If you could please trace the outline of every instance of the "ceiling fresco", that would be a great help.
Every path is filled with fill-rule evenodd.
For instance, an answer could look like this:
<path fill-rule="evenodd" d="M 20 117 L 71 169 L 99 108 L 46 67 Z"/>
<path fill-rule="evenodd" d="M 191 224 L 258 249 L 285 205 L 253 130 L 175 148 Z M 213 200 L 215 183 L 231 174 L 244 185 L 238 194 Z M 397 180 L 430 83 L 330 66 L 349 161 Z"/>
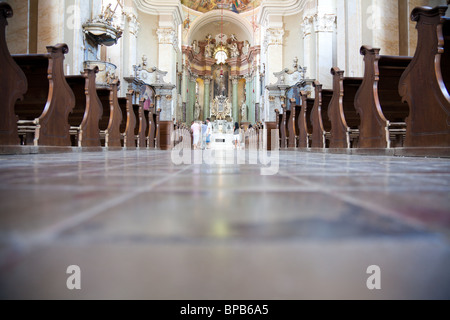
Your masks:
<path fill-rule="evenodd" d="M 251 10 L 257 7 L 261 4 L 262 0 L 181 0 L 182 4 L 190 8 L 199 12 L 204 13 L 211 11 L 211 10 L 220 9 L 222 3 L 224 8 L 225 9 L 230 10 L 239 13 Z"/>

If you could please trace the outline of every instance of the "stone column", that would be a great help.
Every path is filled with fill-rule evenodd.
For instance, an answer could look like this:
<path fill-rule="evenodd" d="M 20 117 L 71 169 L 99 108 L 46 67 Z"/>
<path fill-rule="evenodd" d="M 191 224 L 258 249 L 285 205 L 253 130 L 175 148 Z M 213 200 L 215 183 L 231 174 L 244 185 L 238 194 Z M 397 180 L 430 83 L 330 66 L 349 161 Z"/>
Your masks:
<path fill-rule="evenodd" d="M 187 66 L 185 65 L 183 65 L 183 77 L 181 81 L 181 100 L 182 98 L 183 102 L 187 102 L 188 100 L 187 92 L 188 90 L 189 75 L 188 73 Z M 183 62 L 184 64 L 186 60 L 186 56 L 183 52 Z"/>
<path fill-rule="evenodd" d="M 315 17 L 316 47 L 315 49 L 316 55 L 315 59 L 316 63 L 316 74 L 315 78 L 324 86 L 322 87 L 332 89 L 332 78 L 330 75 L 330 66 L 334 66 L 333 55 L 333 34 L 336 28 L 335 24 L 336 20 L 336 15 L 332 14 L 323 14 Z"/>
<path fill-rule="evenodd" d="M 253 123 L 255 123 L 255 110 L 256 98 L 255 93 L 256 95 L 256 89 L 254 93 L 255 80 L 256 81 L 255 77 L 252 77 L 249 84 L 250 104 L 248 109 L 248 113 L 247 118 L 248 118 L 248 122 Z"/>
<path fill-rule="evenodd" d="M 190 75 L 189 80 L 189 89 L 187 105 L 186 117 L 186 121 L 189 126 L 194 119 L 194 113 L 195 97 L 195 93 L 196 77 Z"/>
<path fill-rule="evenodd" d="M 233 89 L 232 90 L 232 113 L 233 121 L 235 122 L 239 122 L 239 111 L 238 92 L 238 84 L 239 78 L 237 77 L 233 77 L 232 80 Z"/>
<path fill-rule="evenodd" d="M 247 114 L 246 121 L 249 121 L 248 117 L 249 115 L 249 111 L 251 102 L 250 85 L 250 76 L 246 76 L 245 79 L 245 94 L 246 100 L 245 102 L 247 106 Z"/>
<path fill-rule="evenodd" d="M 158 49 L 158 69 L 168 72 L 166 81 L 170 83 L 176 83 L 176 64 L 177 58 L 176 54 L 177 38 L 175 28 L 167 27 L 157 29 L 158 40 L 159 42 Z"/>
<path fill-rule="evenodd" d="M 203 120 L 205 120 L 210 117 L 210 86 L 212 78 L 213 77 L 207 76 L 205 76 L 204 79 L 204 106 L 203 110 L 204 110 L 203 114 L 204 114 Z"/>
<path fill-rule="evenodd" d="M 278 71 L 283 69 L 283 41 L 284 31 L 283 27 L 276 27 L 274 28 L 267 28 L 264 45 L 267 51 L 267 69 L 268 67 L 267 74 L 269 78 L 269 83 L 276 83 L 277 79 L 274 75 L 274 72 L 278 72 Z"/>
<path fill-rule="evenodd" d="M 305 76 L 308 78 L 314 78 L 315 76 L 316 75 L 312 75 L 310 70 L 314 71 L 313 64 L 315 63 L 312 59 L 312 54 L 311 49 L 312 51 L 311 42 L 311 36 L 313 25 L 313 17 L 305 17 L 302 24 L 303 33 L 304 51 L 304 62 L 305 66 L 308 66 L 307 73 Z"/>

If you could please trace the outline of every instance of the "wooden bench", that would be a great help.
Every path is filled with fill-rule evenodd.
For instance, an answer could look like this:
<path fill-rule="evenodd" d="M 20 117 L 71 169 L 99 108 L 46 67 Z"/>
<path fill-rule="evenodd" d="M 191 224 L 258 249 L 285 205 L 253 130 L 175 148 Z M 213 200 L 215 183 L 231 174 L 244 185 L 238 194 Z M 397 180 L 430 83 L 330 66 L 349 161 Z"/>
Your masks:
<path fill-rule="evenodd" d="M 27 78 L 24 73 L 11 56 L 6 43 L 6 34 L 7 18 L 13 17 L 13 11 L 9 4 L 4 2 L 0 2 L 0 88 L 0 145 L 18 145 L 20 142 L 18 135 L 17 124 L 17 119 L 14 108 L 17 100 L 22 99 L 28 88 Z"/>
<path fill-rule="evenodd" d="M 126 97 L 119 97 L 118 100 L 119 106 L 122 113 L 122 118 L 123 120 L 120 126 L 120 132 L 122 133 L 123 141 L 123 146 L 131 149 L 136 147 L 136 136 L 135 132 L 136 124 L 136 116 L 133 107 L 132 101 L 134 92 L 133 90 L 129 90 L 126 95 Z"/>
<path fill-rule="evenodd" d="M 311 104 L 315 101 L 307 98 L 307 92 L 301 90 L 300 94 L 301 100 L 301 107 L 298 120 L 298 126 L 299 130 L 298 134 L 299 138 L 298 148 L 310 148 L 311 127 L 308 123 L 308 120 L 311 113 L 312 108 Z"/>
<path fill-rule="evenodd" d="M 126 126 L 124 134 L 124 147 L 133 149 L 137 147 L 137 137 L 135 132 L 137 125 L 136 117 L 132 101 L 134 92 L 133 90 L 128 90 L 126 100 L 127 101 L 126 106 Z"/>
<path fill-rule="evenodd" d="M 287 137 L 286 126 L 287 128 L 286 108 L 284 104 L 281 107 L 281 108 L 283 112 L 282 114 L 278 109 L 274 112 L 276 112 L 277 125 L 277 129 L 279 132 L 280 145 L 280 149 L 286 149 L 287 147 Z"/>
<path fill-rule="evenodd" d="M 286 115 L 285 116 L 286 120 L 287 144 L 287 148 L 291 149 L 296 148 L 297 141 L 296 120 L 297 119 L 296 114 L 296 107 L 295 98 L 293 104 L 292 101 L 288 101 L 288 107 L 285 111 Z"/>
<path fill-rule="evenodd" d="M 379 55 L 380 49 L 366 46 L 362 46 L 360 52 L 364 56 L 365 68 L 365 74 L 362 84 L 355 97 L 355 107 L 361 119 L 358 146 L 360 148 L 381 148 L 402 147 L 403 136 L 406 134 L 406 118 L 409 113 L 408 105 L 403 104 L 398 93 L 398 85 L 401 77 L 412 60 L 412 57 L 390 56 Z"/>
<path fill-rule="evenodd" d="M 112 79 L 109 88 L 98 88 L 97 93 L 103 107 L 103 114 L 99 124 L 100 132 L 101 135 L 104 139 L 104 143 L 105 147 L 122 147 L 120 127 L 122 122 L 122 113 L 118 101 L 118 87 L 120 83 L 118 79 Z"/>
<path fill-rule="evenodd" d="M 22 101 L 18 101 L 15 106 L 15 112 L 19 118 L 18 125 L 18 131 L 19 135 L 24 136 L 28 133 L 34 135 L 34 145 L 53 146 L 71 146 L 70 132 L 70 128 L 68 120 L 69 114 L 75 106 L 75 97 L 64 76 L 64 57 L 69 51 L 67 44 L 58 44 L 55 46 L 47 46 L 48 54 L 12 55 L 15 61 L 25 73 L 28 84 L 28 90 Z"/>
<path fill-rule="evenodd" d="M 336 67 L 331 69 L 331 73 L 333 77 L 333 95 L 328 108 L 328 117 L 331 123 L 331 127 L 330 148 L 350 148 L 357 145 L 357 141 L 359 133 L 360 118 L 356 111 L 354 104 L 355 96 L 362 82 L 362 78 L 344 77 L 344 73 L 345 72 Z"/>
<path fill-rule="evenodd" d="M 147 114 L 148 128 L 147 143 L 147 147 L 150 149 L 158 149 L 159 147 L 159 122 L 160 114 L 161 110 L 159 109 L 155 111 L 156 107 L 154 106 L 150 108 L 150 110 L 145 114 Z"/>
<path fill-rule="evenodd" d="M 139 105 L 134 104 L 133 107 L 138 124 L 136 127 L 135 133 L 137 141 L 137 147 L 140 148 L 146 148 L 146 137 L 147 127 L 148 127 L 146 118 L 144 112 L 144 100 L 143 98 L 139 101 Z"/>
<path fill-rule="evenodd" d="M 327 147 L 327 139 L 330 139 L 331 124 L 328 118 L 328 107 L 330 102 L 333 95 L 333 90 L 323 89 L 322 85 L 318 81 L 314 81 L 313 85 L 315 89 L 315 96 L 313 108 L 311 112 L 310 118 L 310 122 L 312 126 L 311 143 L 311 148 L 322 148 L 322 149 Z"/>
<path fill-rule="evenodd" d="M 75 106 L 69 116 L 70 131 L 72 135 L 76 137 L 76 142 L 71 144 L 81 147 L 101 147 L 99 121 L 102 116 L 103 108 L 100 100 L 97 94 L 96 85 L 96 75 L 99 70 L 97 66 L 93 69 L 85 69 L 81 75 L 76 75 L 66 76 L 66 80 L 75 95 Z"/>
<path fill-rule="evenodd" d="M 399 93 L 403 100 L 409 104 L 409 116 L 407 120 L 407 127 L 405 147 L 450 147 L 450 98 L 449 94 L 450 82 L 450 30 L 449 19 L 444 17 L 448 6 L 440 6 L 432 9 L 427 7 L 416 8 L 412 11 L 411 19 L 417 22 L 418 40 L 417 50 L 412 61 L 401 77 L 399 85 Z"/>

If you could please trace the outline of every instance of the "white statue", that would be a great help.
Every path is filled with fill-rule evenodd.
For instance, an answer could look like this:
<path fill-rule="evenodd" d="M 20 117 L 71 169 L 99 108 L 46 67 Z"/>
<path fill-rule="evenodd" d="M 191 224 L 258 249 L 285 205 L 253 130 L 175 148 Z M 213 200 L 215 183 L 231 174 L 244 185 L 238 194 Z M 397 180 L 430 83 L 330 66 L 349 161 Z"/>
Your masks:
<path fill-rule="evenodd" d="M 232 43 L 230 46 L 231 53 L 231 57 L 234 58 L 235 58 L 239 56 L 239 51 L 236 43 Z"/>
<path fill-rule="evenodd" d="M 246 122 L 247 120 L 247 106 L 245 102 L 245 100 L 242 101 L 241 112 L 241 122 Z"/>
<path fill-rule="evenodd" d="M 245 40 L 244 46 L 243 49 L 243 53 L 244 55 L 248 55 L 249 51 L 250 45 L 248 41 L 249 40 Z"/>
<path fill-rule="evenodd" d="M 199 53 L 199 49 L 198 45 L 197 40 L 194 40 L 192 45 L 193 51 L 196 55 L 197 54 Z"/>
<path fill-rule="evenodd" d="M 238 41 L 237 40 L 237 38 L 235 34 L 231 34 L 230 38 L 232 42 Z"/>
<path fill-rule="evenodd" d="M 201 112 L 200 108 L 201 109 L 200 105 L 198 101 L 198 98 L 196 98 L 194 113 L 194 118 L 195 120 L 199 120 L 200 116 L 200 110 Z"/>
<path fill-rule="evenodd" d="M 208 44 L 205 47 L 205 56 L 206 58 L 210 58 L 212 57 L 211 46 L 212 45 Z"/>
<path fill-rule="evenodd" d="M 298 71 L 298 57 L 296 57 L 295 56 L 293 65 L 294 71 Z"/>

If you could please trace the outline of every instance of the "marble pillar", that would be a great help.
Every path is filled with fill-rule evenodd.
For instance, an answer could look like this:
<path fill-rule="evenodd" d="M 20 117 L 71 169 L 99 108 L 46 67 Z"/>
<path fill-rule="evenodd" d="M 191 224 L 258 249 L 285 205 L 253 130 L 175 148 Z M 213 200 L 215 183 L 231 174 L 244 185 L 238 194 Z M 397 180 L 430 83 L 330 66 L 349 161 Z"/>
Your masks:
<path fill-rule="evenodd" d="M 238 84 L 239 80 L 238 77 L 233 77 L 232 80 L 232 86 L 233 84 L 232 91 L 232 117 L 234 122 L 238 122 L 239 120 L 239 111 L 240 109 L 238 99 Z"/>
<path fill-rule="evenodd" d="M 189 80 L 189 87 L 188 98 L 186 114 L 186 123 L 190 126 L 192 122 L 193 120 L 194 122 L 194 114 L 195 96 L 196 82 L 196 78 L 194 77 L 190 77 Z"/>
<path fill-rule="evenodd" d="M 203 120 L 206 121 L 206 119 L 210 117 L 210 86 L 212 78 L 208 76 L 207 75 L 204 79 L 204 106 L 203 111 L 204 109 L 203 116 Z"/>
<path fill-rule="evenodd" d="M 333 58 L 334 54 L 333 45 L 333 34 L 335 30 L 335 26 L 336 16 L 333 14 L 323 14 L 315 17 L 316 49 L 316 74 L 315 78 L 322 84 L 324 88 L 332 88 L 332 78 L 330 75 L 330 70 L 333 65 Z"/>

